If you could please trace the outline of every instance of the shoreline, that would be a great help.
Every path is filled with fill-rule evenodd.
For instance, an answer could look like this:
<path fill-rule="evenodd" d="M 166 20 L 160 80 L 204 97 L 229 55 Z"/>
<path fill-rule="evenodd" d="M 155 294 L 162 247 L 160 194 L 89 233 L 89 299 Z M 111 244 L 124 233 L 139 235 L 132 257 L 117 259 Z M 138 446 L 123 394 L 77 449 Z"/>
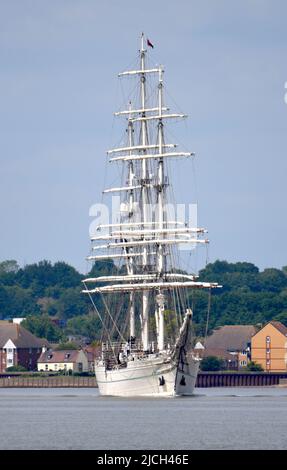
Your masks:
<path fill-rule="evenodd" d="M 196 384 L 196 388 L 230 387 L 255 387 L 270 386 L 287 387 L 287 372 L 283 373 L 245 372 L 224 372 L 199 372 Z M 0 378 L 0 388 L 97 388 L 97 382 L 95 376 L 50 376 L 33 376 L 33 372 L 29 374 L 3 374 Z"/>

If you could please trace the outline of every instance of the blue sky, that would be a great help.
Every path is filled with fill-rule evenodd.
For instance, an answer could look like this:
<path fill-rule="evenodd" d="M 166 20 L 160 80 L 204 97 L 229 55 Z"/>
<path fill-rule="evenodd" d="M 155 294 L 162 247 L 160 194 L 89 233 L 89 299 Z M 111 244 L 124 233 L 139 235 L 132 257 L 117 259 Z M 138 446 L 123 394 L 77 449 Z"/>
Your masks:
<path fill-rule="evenodd" d="M 105 166 L 105 151 L 119 140 L 113 129 L 113 113 L 121 103 L 116 75 L 136 59 L 140 31 L 145 31 L 156 47 L 149 51 L 152 63 L 164 63 L 168 93 L 190 117 L 187 124 L 175 127 L 173 132 L 186 147 L 197 154 L 193 165 L 180 162 L 175 178 L 180 202 L 198 202 L 199 222 L 209 230 L 210 245 L 209 260 L 251 261 L 261 268 L 287 265 L 285 241 L 287 233 L 286 203 L 287 199 L 287 105 L 284 101 L 284 85 L 287 80 L 287 5 L 285 1 L 246 0 L 238 1 L 223 0 L 133 1 L 52 0 L 48 1 L 0 0 L 0 152 L 1 174 L 0 197 L 1 229 L 0 259 L 16 259 L 22 264 L 46 259 L 67 261 L 82 271 L 87 269 L 85 258 L 89 251 L 89 207 L 101 199 Z"/>

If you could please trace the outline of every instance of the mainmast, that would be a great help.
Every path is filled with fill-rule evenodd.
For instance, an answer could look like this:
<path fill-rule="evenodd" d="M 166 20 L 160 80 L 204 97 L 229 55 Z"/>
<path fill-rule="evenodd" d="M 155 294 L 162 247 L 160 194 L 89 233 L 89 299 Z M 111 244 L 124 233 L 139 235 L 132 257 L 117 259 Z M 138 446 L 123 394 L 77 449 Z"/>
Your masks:
<path fill-rule="evenodd" d="M 161 231 L 164 227 L 164 168 L 163 157 L 160 157 L 158 161 L 158 183 L 157 187 L 158 195 L 158 226 Z M 163 82 L 162 77 L 163 71 L 160 65 L 159 70 L 158 99 L 158 117 L 159 115 L 158 124 L 158 152 L 161 156 L 164 153 L 163 144 L 164 139 L 163 134 L 162 107 Z M 158 327 L 158 348 L 161 352 L 164 348 L 164 295 L 159 291 L 159 294 L 156 296 L 158 312 L 157 313 L 158 319 L 157 323 Z M 157 268 L 159 279 L 163 277 L 164 263 L 163 245 L 161 243 L 158 245 Z"/>
<path fill-rule="evenodd" d="M 148 303 L 149 299 L 149 291 L 143 291 L 142 298 L 142 314 L 141 318 L 142 326 L 142 341 L 144 350 L 149 350 L 149 307 Z M 144 227 L 145 222 L 148 222 L 148 216 L 147 212 L 148 206 L 147 189 L 146 185 L 147 181 L 147 160 L 142 158 L 141 167 L 141 182 L 142 186 L 141 191 L 141 199 L 142 205 L 141 209 L 143 226 Z M 144 35 L 142 32 L 141 41 L 141 49 L 140 53 L 141 65 L 141 104 L 142 110 L 141 117 L 146 118 L 146 87 L 145 64 L 145 57 L 146 51 L 144 47 Z M 148 144 L 147 137 L 147 123 L 144 118 L 141 122 L 141 144 L 143 148 L 143 154 L 146 154 L 146 145 Z M 143 272 L 147 271 L 146 270 L 148 258 L 146 245 L 143 247 L 142 258 Z"/>

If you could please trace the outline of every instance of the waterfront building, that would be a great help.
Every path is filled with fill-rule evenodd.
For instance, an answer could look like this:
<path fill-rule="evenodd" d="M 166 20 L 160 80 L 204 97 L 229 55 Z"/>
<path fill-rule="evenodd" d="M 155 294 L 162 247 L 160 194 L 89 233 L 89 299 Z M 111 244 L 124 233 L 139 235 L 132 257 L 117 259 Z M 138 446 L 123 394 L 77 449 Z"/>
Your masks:
<path fill-rule="evenodd" d="M 203 354 L 204 357 L 215 356 L 224 360 L 226 368 L 229 369 L 235 370 L 246 367 L 251 357 L 251 339 L 258 329 L 252 325 L 225 325 L 214 330 L 212 334 L 206 339 L 205 346 L 205 350 Z"/>
<path fill-rule="evenodd" d="M 48 346 L 49 344 L 47 340 L 38 338 L 19 324 L 11 321 L 1 320 L 0 323 L 0 373 L 5 372 L 7 368 L 20 365 L 24 367 L 28 370 L 37 370 L 37 361 L 40 355 L 43 346 Z"/>
<path fill-rule="evenodd" d="M 202 358 L 204 353 L 205 348 L 203 344 L 201 343 L 203 342 L 198 341 L 197 342 L 194 347 L 194 349 L 196 356 Z"/>
<path fill-rule="evenodd" d="M 75 334 L 68 334 L 67 337 L 67 342 L 73 343 L 76 344 L 80 348 L 84 348 L 91 343 L 91 341 L 89 337 L 83 335 Z"/>
<path fill-rule="evenodd" d="M 102 352 L 101 345 L 95 346 L 90 344 L 90 345 L 85 346 L 83 349 L 86 354 L 88 358 L 88 366 L 89 372 L 94 373 L 95 371 L 95 360 L 101 357 Z"/>
<path fill-rule="evenodd" d="M 261 365 L 266 372 L 287 372 L 287 327 L 278 321 L 270 321 L 253 336 L 251 342 L 251 357 L 253 361 Z"/>
<path fill-rule="evenodd" d="M 23 321 L 27 318 L 23 317 L 15 317 L 17 318 L 13 318 L 12 321 L 12 322 L 20 325 L 22 322 Z"/>
<path fill-rule="evenodd" d="M 47 371 L 57 372 L 61 370 L 63 371 L 82 372 L 88 372 L 89 370 L 88 358 L 86 353 L 82 350 L 58 350 L 44 349 L 40 357 L 39 357 L 37 365 L 38 371 L 49 372 Z"/>

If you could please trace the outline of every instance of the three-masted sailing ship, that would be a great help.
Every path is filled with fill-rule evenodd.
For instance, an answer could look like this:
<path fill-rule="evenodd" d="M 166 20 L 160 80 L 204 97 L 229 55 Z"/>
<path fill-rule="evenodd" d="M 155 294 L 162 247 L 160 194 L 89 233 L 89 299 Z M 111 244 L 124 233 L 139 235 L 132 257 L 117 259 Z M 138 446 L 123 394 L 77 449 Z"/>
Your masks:
<path fill-rule="evenodd" d="M 218 287 L 217 283 L 200 282 L 196 276 L 180 270 L 177 264 L 179 246 L 183 244 L 204 244 L 209 242 L 205 237 L 206 229 L 188 226 L 184 221 L 170 219 L 166 209 L 169 199 L 170 182 L 167 175 L 167 160 L 190 157 L 193 153 L 180 151 L 175 144 L 167 142 L 165 138 L 165 124 L 167 120 L 185 118 L 184 114 L 171 113 L 164 100 L 163 66 L 147 67 L 146 41 L 142 34 L 138 68 L 120 73 L 119 77 L 134 77 L 138 85 L 138 102 L 130 103 L 127 108 L 114 114 L 126 119 L 126 141 L 119 147 L 108 151 L 110 162 L 118 162 L 121 166 L 123 178 L 122 186 L 106 189 L 104 193 L 118 193 L 121 199 L 119 220 L 115 223 L 102 224 L 97 227 L 97 233 L 92 236 L 92 254 L 87 258 L 93 261 L 112 261 L 116 271 L 108 275 L 84 279 L 84 293 L 89 296 L 103 324 L 102 352 L 95 365 L 95 372 L 100 394 L 104 395 L 125 396 L 151 395 L 155 396 L 192 395 L 195 386 L 200 360 L 193 348 L 192 311 L 190 304 L 190 289 L 210 289 Z M 97 308 L 94 295 L 102 297 L 102 309 Z M 153 45 L 147 40 L 147 46 Z M 154 94 L 151 88 L 154 83 Z"/>

